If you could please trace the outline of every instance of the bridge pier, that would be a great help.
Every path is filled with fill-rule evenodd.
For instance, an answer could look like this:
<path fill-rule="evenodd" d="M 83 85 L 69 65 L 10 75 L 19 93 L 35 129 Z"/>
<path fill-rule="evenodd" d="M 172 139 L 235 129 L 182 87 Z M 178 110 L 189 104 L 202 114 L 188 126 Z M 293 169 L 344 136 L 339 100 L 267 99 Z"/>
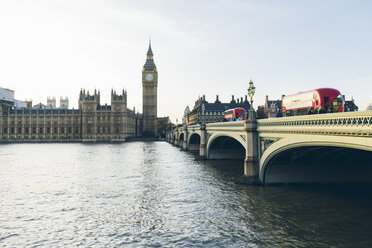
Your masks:
<path fill-rule="evenodd" d="M 256 185 L 261 184 L 259 178 L 259 165 L 258 148 L 259 144 L 258 141 L 257 122 L 255 112 L 252 107 L 249 111 L 249 118 L 245 122 L 244 127 L 245 125 L 246 137 L 246 156 L 244 162 L 244 176 L 237 180 L 237 183 L 246 184 Z"/>
<path fill-rule="evenodd" d="M 176 146 L 177 148 L 178 144 L 178 129 L 175 134 L 174 146 Z"/>
<path fill-rule="evenodd" d="M 202 159 L 206 159 L 207 154 L 206 153 L 207 140 L 206 139 L 206 126 L 205 124 L 201 124 L 200 127 L 201 132 L 200 137 L 200 141 L 199 158 Z"/>
<path fill-rule="evenodd" d="M 187 138 L 188 133 L 187 130 L 187 126 L 184 126 L 183 130 L 184 138 L 183 142 L 182 147 L 183 150 L 187 150 L 187 142 L 188 136 Z"/>

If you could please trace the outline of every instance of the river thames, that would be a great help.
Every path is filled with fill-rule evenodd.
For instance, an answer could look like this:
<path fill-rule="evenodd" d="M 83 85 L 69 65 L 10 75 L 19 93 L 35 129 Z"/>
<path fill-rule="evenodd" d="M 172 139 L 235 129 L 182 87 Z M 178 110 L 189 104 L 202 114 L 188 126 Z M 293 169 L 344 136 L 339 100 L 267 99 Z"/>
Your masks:
<path fill-rule="evenodd" d="M 243 161 L 196 161 L 194 155 L 164 142 L 130 142 L 121 144 L 12 144 L 0 145 L 0 247 L 191 247 L 372 247 L 372 187 L 368 185 L 332 185 L 244 186 L 233 183 L 242 175 Z"/>

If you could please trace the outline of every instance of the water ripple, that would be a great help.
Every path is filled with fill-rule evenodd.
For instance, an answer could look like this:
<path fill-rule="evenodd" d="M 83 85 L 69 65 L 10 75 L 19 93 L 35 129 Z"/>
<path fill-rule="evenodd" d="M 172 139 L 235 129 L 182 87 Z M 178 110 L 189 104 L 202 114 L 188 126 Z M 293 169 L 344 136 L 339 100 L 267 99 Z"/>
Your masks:
<path fill-rule="evenodd" d="M 29 144 L 1 145 L 0 181 L 2 185 L 0 192 L 0 247 L 206 247 L 368 247 L 372 245 L 372 215 L 371 187 L 323 187 L 315 188 L 306 186 L 282 187 L 246 187 L 232 183 L 242 174 L 242 161 L 196 161 L 193 154 L 183 152 L 167 143 L 133 142 L 115 145 L 107 144 L 88 145 L 82 144 Z"/>

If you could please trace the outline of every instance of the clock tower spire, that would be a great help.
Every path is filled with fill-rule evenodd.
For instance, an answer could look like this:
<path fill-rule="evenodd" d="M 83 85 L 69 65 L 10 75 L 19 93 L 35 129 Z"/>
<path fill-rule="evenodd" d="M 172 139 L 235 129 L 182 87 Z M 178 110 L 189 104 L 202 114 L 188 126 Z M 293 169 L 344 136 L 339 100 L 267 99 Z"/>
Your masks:
<path fill-rule="evenodd" d="M 156 66 L 154 62 L 152 49 L 151 46 L 151 40 L 150 40 L 148 49 L 147 54 L 147 58 L 142 71 L 143 100 L 143 137 L 153 137 L 157 136 L 157 93 L 158 75 Z"/>

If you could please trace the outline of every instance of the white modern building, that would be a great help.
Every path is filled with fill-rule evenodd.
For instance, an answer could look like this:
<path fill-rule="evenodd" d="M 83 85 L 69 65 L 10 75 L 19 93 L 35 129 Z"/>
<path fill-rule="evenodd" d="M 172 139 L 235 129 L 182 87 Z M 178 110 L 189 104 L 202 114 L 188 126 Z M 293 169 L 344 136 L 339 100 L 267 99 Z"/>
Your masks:
<path fill-rule="evenodd" d="M 24 101 L 16 100 L 14 97 L 14 91 L 9 89 L 0 87 L 0 102 L 2 102 L 9 105 L 15 107 L 13 108 L 20 109 L 25 108 L 27 107 L 27 103 Z"/>

